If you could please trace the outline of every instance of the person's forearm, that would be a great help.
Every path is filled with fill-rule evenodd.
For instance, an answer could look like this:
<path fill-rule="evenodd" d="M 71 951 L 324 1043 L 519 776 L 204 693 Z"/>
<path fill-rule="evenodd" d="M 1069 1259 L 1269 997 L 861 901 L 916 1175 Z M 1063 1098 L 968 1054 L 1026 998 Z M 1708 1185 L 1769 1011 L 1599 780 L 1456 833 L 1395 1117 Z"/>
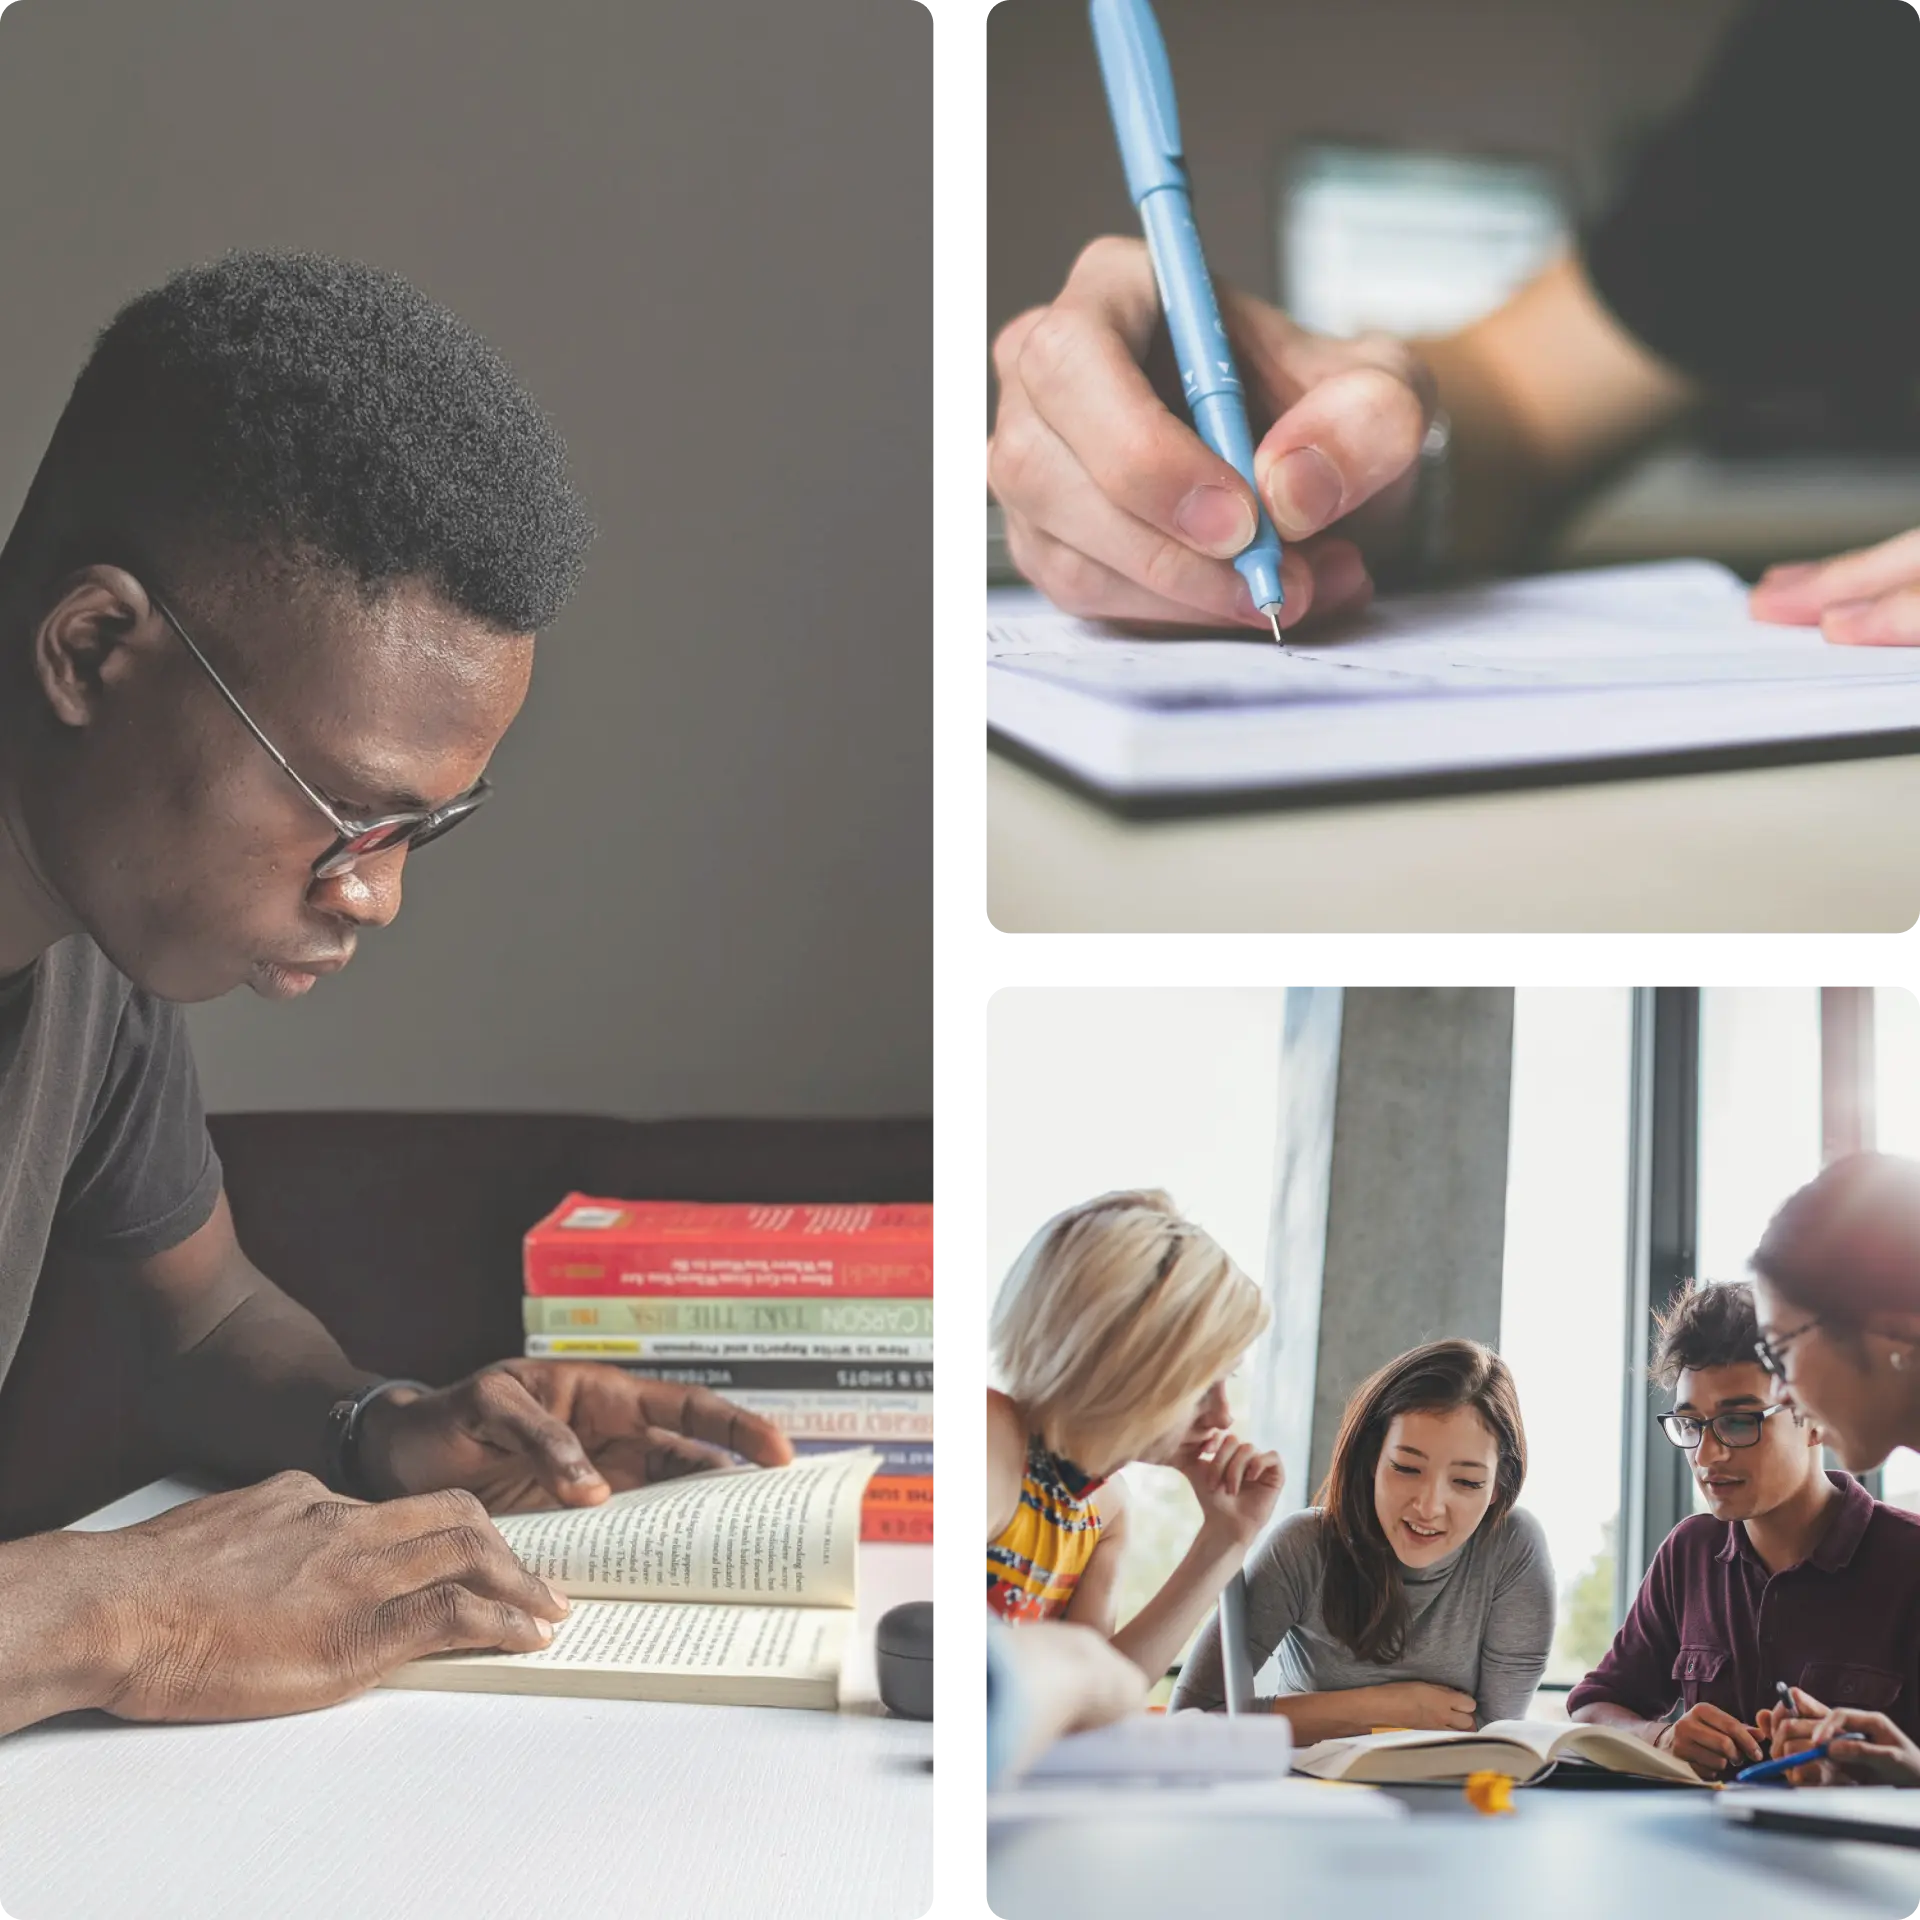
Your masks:
<path fill-rule="evenodd" d="M 112 1611 L 87 1561 L 96 1556 L 93 1535 L 56 1533 L 0 1544 L 0 1588 L 7 1600 L 0 1612 L 0 1736 L 61 1713 L 109 1705 L 122 1680 L 119 1637 Z"/>
<path fill-rule="evenodd" d="M 1139 1666 L 1151 1684 L 1161 1679 L 1235 1572 L 1239 1571 L 1245 1558 L 1245 1544 L 1233 1538 L 1210 1535 L 1204 1526 L 1177 1567 L 1145 1607 L 1112 1636 L 1112 1645 Z"/>
<path fill-rule="evenodd" d="M 1695 396 L 1688 382 L 1624 331 L 1596 295 L 1579 260 L 1569 255 L 1550 266 L 1494 312 L 1449 336 L 1409 342 L 1435 376 L 1439 404 L 1451 423 L 1450 484 L 1453 554 L 1462 571 L 1484 571 L 1523 560 L 1574 502 L 1683 413 Z"/>
<path fill-rule="evenodd" d="M 1667 1723 L 1661 1718 L 1647 1718 L 1616 1702 L 1604 1700 L 1589 1701 L 1570 1714 L 1570 1719 L 1577 1723 L 1598 1725 L 1623 1731 L 1655 1744 Z"/>
<path fill-rule="evenodd" d="M 1260 1708 L 1289 1719 L 1296 1746 L 1308 1745 L 1321 1740 L 1367 1734 L 1382 1723 L 1372 1687 L 1311 1693 L 1283 1694 L 1261 1700 Z"/>
<path fill-rule="evenodd" d="M 150 1399 L 162 1434 L 185 1460 L 229 1479 L 247 1481 L 290 1468 L 324 1476 L 326 1469 L 326 1416 L 331 1404 L 380 1377 L 354 1365 L 318 1319 L 252 1270 L 237 1287 L 238 1298 L 215 1326 L 180 1351 L 163 1351 L 155 1362 Z"/>

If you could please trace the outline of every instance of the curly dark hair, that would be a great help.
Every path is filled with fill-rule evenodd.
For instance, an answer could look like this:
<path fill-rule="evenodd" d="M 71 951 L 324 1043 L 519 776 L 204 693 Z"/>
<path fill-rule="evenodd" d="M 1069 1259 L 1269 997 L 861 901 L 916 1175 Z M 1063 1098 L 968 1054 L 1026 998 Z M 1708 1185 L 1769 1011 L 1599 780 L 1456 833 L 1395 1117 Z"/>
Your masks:
<path fill-rule="evenodd" d="M 367 593 L 404 578 L 422 579 L 453 606 L 503 633 L 533 631 L 549 623 L 577 582 L 594 529 L 567 474 L 564 442 L 491 344 L 397 273 L 310 253 L 247 251 L 184 270 L 125 305 L 100 335 L 67 403 L 15 534 L 56 544 L 61 567 L 109 558 L 83 543 L 141 538 L 150 528 L 259 546 L 350 579 Z"/>
<path fill-rule="evenodd" d="M 1683 1372 L 1733 1365 L 1757 1364 L 1758 1325 L 1752 1289 L 1745 1281 L 1715 1284 L 1694 1284 L 1656 1318 L 1656 1338 L 1648 1372 L 1661 1387 L 1671 1391 Z"/>

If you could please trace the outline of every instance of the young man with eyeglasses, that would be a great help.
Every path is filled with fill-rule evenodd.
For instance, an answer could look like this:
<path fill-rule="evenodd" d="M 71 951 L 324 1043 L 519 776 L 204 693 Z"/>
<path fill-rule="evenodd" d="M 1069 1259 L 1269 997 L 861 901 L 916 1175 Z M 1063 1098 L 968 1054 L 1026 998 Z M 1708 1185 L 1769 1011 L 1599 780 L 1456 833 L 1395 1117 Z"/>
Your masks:
<path fill-rule="evenodd" d="M 635 1380 L 610 1367 L 513 1360 L 440 1390 L 371 1376 L 249 1262 L 237 1242 L 203 1115 L 180 1007 L 244 985 L 275 999 L 305 993 L 397 914 L 406 858 L 480 804 L 488 761 L 526 694 L 536 636 L 572 591 L 591 533 L 555 432 L 491 347 L 398 276 L 310 255 L 241 254 L 186 272 L 128 304 L 101 336 L 61 416 L 0 562 L 0 1375 L 12 1362 L 48 1247 L 114 1266 L 150 1337 L 152 1407 L 179 1455 L 243 1486 L 118 1533 L 53 1534 L 0 1545 L 0 1733 L 81 1706 L 141 1719 L 224 1719 L 312 1708 L 355 1694 L 407 1659 L 447 1648 L 543 1646 L 566 1602 L 514 1561 L 486 1511 L 603 1501 L 612 1490 L 745 1457 L 771 1465 L 791 1455 L 772 1426 L 708 1393 Z"/>
<path fill-rule="evenodd" d="M 1827 1703 L 1882 1711 L 1911 1735 L 1920 1721 L 1920 1519 L 1877 1503 L 1857 1480 L 1823 1469 L 1820 1434 L 1798 1411 L 1773 1401 L 1749 1285 L 1694 1287 L 1660 1323 L 1653 1373 L 1676 1397 L 1660 1424 L 1670 1442 L 1685 1451 L 1708 1512 L 1684 1518 L 1660 1546 L 1625 1622 L 1599 1665 L 1568 1696 L 1573 1719 L 1623 1727 L 1672 1752 L 1705 1778 L 1718 1779 L 1767 1757 L 1781 1681 Z"/>

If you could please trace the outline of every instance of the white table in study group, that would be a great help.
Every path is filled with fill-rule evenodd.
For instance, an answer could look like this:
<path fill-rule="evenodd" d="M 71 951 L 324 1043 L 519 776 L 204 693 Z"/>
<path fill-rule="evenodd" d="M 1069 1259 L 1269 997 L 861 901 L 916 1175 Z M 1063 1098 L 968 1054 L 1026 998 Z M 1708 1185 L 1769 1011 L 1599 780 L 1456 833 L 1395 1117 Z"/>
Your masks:
<path fill-rule="evenodd" d="M 551 1912 L 576 1920 L 670 1911 L 677 1919 L 916 1920 L 931 1904 L 932 1727 L 886 1717 L 873 1697 L 872 1624 L 891 1604 L 931 1596 L 931 1548 L 872 1544 L 861 1549 L 860 1628 L 841 1713 L 388 1691 L 319 1713 L 238 1725 L 142 1727 L 76 1715 L 0 1740 L 0 1909 L 16 1920 L 290 1920 L 348 1915 L 477 1920 Z M 161 1481 L 79 1523 L 87 1528 L 131 1524 L 201 1489 Z"/>

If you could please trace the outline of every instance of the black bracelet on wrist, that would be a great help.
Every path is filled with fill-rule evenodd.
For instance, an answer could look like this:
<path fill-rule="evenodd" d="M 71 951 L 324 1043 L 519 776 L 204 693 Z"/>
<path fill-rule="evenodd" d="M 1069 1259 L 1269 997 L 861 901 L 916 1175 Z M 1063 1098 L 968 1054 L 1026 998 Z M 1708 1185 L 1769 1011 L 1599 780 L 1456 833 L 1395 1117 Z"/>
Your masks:
<path fill-rule="evenodd" d="M 328 1410 L 326 1428 L 325 1483 L 336 1492 L 352 1498 L 367 1499 L 374 1497 L 367 1491 L 361 1478 L 358 1451 L 362 1418 L 366 1409 L 376 1400 L 394 1389 L 408 1389 L 424 1394 L 433 1390 L 424 1383 L 413 1379 L 391 1378 L 373 1383 L 356 1394 L 336 1401 Z"/>

